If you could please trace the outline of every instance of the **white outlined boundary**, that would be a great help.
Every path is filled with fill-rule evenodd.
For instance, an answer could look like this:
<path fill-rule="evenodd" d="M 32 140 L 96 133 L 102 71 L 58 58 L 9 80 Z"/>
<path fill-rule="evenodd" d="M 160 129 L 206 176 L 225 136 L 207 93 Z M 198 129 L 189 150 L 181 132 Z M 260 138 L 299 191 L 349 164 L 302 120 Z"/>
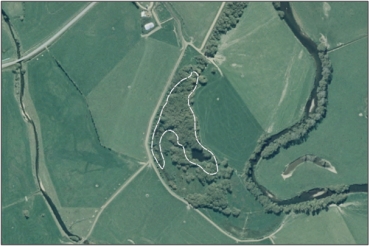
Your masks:
<path fill-rule="evenodd" d="M 198 84 L 199 75 L 196 71 L 192 71 L 188 77 L 184 78 L 177 83 L 171 90 L 166 99 L 166 101 L 162 108 L 157 122 L 155 127 L 153 131 L 151 143 L 151 152 L 155 160 L 161 169 L 163 170 L 165 166 L 165 160 L 162 152 L 161 143 L 163 137 L 167 132 L 171 132 L 176 135 L 177 139 L 177 144 L 182 147 L 184 154 L 185 157 L 188 162 L 199 167 L 206 173 L 209 175 L 214 175 L 218 173 L 218 165 L 217 160 L 214 154 L 200 143 L 197 136 L 196 131 L 196 118 L 194 113 L 190 105 L 190 98 L 196 89 Z M 154 154 L 153 149 L 153 145 L 154 137 L 164 109 L 168 102 L 168 100 L 174 89 L 182 82 L 190 78 L 193 74 L 193 73 L 197 75 L 196 83 L 194 88 L 188 96 L 188 106 L 192 113 L 194 121 L 194 133 L 197 143 L 204 149 L 210 153 L 215 161 L 216 167 L 216 172 L 212 173 L 208 173 L 202 166 L 189 160 L 186 154 L 185 147 L 181 144 L 179 142 L 179 138 L 175 131 L 171 130 L 167 130 L 163 132 L 160 138 L 159 142 L 159 146 L 161 157 L 163 161 L 163 166 L 160 164 Z"/>

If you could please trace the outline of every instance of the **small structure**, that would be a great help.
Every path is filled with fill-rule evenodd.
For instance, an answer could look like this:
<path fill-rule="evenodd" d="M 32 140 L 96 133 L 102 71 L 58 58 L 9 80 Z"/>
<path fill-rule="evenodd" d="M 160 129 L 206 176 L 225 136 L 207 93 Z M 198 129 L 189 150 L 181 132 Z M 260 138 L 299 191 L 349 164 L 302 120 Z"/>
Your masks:
<path fill-rule="evenodd" d="M 154 27 L 154 23 L 152 22 L 145 24 L 144 27 L 146 31 L 147 31 L 153 28 Z"/>
<path fill-rule="evenodd" d="M 141 13 L 141 17 L 149 17 L 149 13 L 146 11 L 142 11 Z"/>

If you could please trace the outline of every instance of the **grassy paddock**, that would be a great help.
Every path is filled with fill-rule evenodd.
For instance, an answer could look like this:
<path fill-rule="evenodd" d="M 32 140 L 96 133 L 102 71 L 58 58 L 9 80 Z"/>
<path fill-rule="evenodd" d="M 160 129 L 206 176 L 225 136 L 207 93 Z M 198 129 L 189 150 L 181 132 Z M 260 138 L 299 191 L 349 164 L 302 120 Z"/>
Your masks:
<path fill-rule="evenodd" d="M 89 3 L 85 2 L 2 2 L 2 7 L 8 15 L 13 26 L 20 39 L 23 52 L 36 48 L 40 44 L 45 41 L 59 31 L 64 25 L 84 8 Z"/>
<path fill-rule="evenodd" d="M 221 5 L 221 2 L 170 2 L 171 5 L 179 15 L 182 23 L 182 29 L 183 33 L 189 42 L 193 37 L 194 45 L 199 49 Z"/>
<path fill-rule="evenodd" d="M 366 183 L 368 179 L 367 175 L 368 161 L 367 157 L 368 149 L 367 134 L 368 136 L 367 120 L 364 116 L 367 105 L 366 101 L 368 85 L 367 74 L 368 64 L 366 52 L 368 40 L 364 39 L 330 53 L 330 55 L 334 70 L 333 79 L 328 88 L 328 105 L 326 118 L 319 124 L 317 129 L 311 132 L 306 142 L 282 151 L 272 159 L 261 161 L 256 170 L 256 179 L 280 198 L 289 198 L 305 190 L 317 187 L 325 187 L 331 185 L 343 184 Z M 330 161 L 339 173 L 335 174 L 316 166 L 302 166 L 295 171 L 292 177 L 284 181 L 280 175 L 288 163 L 304 154 L 312 154 Z"/>
<path fill-rule="evenodd" d="M 71 207 L 100 207 L 104 202 L 138 167 L 134 161 L 108 150 L 100 145 L 86 103 L 73 85 L 56 65 L 48 53 L 44 53 L 38 60 L 31 61 L 28 65 L 29 90 L 39 117 L 42 132 L 45 162 L 58 195 L 62 206 Z"/>
<path fill-rule="evenodd" d="M 159 2 L 157 2 L 155 7 L 154 10 L 156 13 L 158 17 L 160 22 L 163 22 L 171 18 L 172 18 L 172 16 L 163 3 Z"/>
<path fill-rule="evenodd" d="M 163 24 L 162 23 L 162 28 L 151 35 L 150 34 L 150 38 L 151 38 L 164 42 L 164 43 L 172 45 L 176 47 L 180 47 L 181 45 L 181 40 L 176 36 L 175 31 L 175 29 L 177 33 L 178 31 L 175 27 L 175 21 L 173 20 L 171 20 L 167 22 Z"/>
<path fill-rule="evenodd" d="M 304 47 L 300 44 L 284 21 L 280 20 L 275 10 L 270 2 L 251 2 L 245 11 L 237 27 L 222 37 L 218 52 L 215 59 L 234 88 L 262 127 L 266 132 L 275 133 L 295 123 L 302 115 L 304 106 L 314 82 L 314 62 Z"/>
<path fill-rule="evenodd" d="M 358 199 L 356 198 L 349 203 L 346 202 L 338 207 L 334 206 L 330 207 L 328 211 L 323 211 L 314 216 L 310 216 L 303 214 L 296 215 L 286 226 L 274 236 L 273 240 L 278 244 L 359 244 L 367 244 L 367 238 L 368 227 L 367 220 L 367 195 L 362 195 L 365 197 Z"/>
<path fill-rule="evenodd" d="M 15 44 L 13 40 L 10 31 L 7 29 L 9 29 L 6 23 L 2 19 L 1 26 L 1 36 L 2 34 L 1 41 L 1 57 L 2 61 L 6 61 L 2 63 L 6 63 L 16 59 L 17 56 L 16 51 Z"/>
<path fill-rule="evenodd" d="M 2 72 L 2 84 L 1 82 L 2 96 L 2 132 L 1 136 L 2 148 L 1 156 L 2 162 L 1 169 L 2 173 L 1 177 L 2 191 L 2 206 L 4 207 L 37 191 L 37 187 L 32 172 L 33 159 L 31 161 L 30 148 L 27 126 L 21 115 L 20 109 L 14 95 L 14 75 L 9 71 L 5 72 Z"/>
<path fill-rule="evenodd" d="M 41 195 L 36 195 L 29 198 L 27 202 L 25 201 L 16 204 L 6 209 L 2 209 L 2 227 L 1 240 L 2 244 L 17 244 L 19 245 L 24 244 L 29 245 L 36 244 L 60 244 L 64 241 L 68 243 L 69 239 L 63 238 L 46 204 L 46 202 Z M 29 211 L 29 217 L 27 220 L 23 214 L 24 209 Z"/>
<path fill-rule="evenodd" d="M 204 72 L 208 79 L 208 83 L 205 87 L 201 87 L 197 89 L 195 96 L 194 110 L 200 127 L 200 137 L 202 143 L 213 151 L 218 159 L 228 158 L 230 166 L 242 173 L 245 163 L 255 146 L 258 137 L 262 134 L 263 130 L 226 77 L 211 74 L 212 65 Z"/>
<path fill-rule="evenodd" d="M 341 44 L 345 44 L 358 38 L 367 35 L 368 31 L 368 18 L 367 20 L 368 12 L 368 2 L 292 2 L 291 5 L 296 19 L 299 24 L 307 35 L 312 38 L 315 42 L 319 43 L 319 40 L 322 34 L 327 38 L 327 41 L 331 48 L 335 48 Z"/>
<path fill-rule="evenodd" d="M 156 105 L 158 98 L 161 94 L 178 56 L 180 52 L 178 48 L 163 42 L 151 38 L 147 39 L 143 39 L 135 45 L 127 55 L 104 77 L 96 88 L 89 94 L 87 98 L 99 132 L 101 135 L 103 144 L 115 150 L 143 161 L 148 159 L 145 152 L 145 135 L 150 117 Z"/>
<path fill-rule="evenodd" d="M 51 51 L 61 63 L 72 79 L 74 79 L 82 92 L 86 95 L 115 67 L 117 63 L 125 57 L 140 39 L 141 28 L 140 23 L 140 11 L 130 2 L 100 2 L 95 6 L 81 19 L 74 25 L 61 37 L 59 41 L 50 48 Z"/>
<path fill-rule="evenodd" d="M 129 244 L 131 240 L 138 244 L 233 244 L 233 240 L 227 237 L 221 233 L 204 219 L 191 209 L 187 209 L 186 205 L 171 196 L 164 188 L 151 167 L 142 171 L 136 178 L 107 208 L 102 214 L 89 240 L 94 243 L 105 244 L 109 243 L 120 244 Z M 106 230 L 108 224 L 110 229 Z"/>

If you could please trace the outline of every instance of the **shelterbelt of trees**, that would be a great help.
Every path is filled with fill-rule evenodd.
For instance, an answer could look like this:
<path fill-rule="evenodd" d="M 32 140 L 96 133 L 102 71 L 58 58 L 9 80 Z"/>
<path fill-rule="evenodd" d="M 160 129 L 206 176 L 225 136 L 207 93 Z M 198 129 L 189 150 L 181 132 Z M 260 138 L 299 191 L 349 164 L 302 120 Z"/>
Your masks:
<path fill-rule="evenodd" d="M 226 33 L 233 28 L 235 28 L 240 19 L 243 14 L 244 10 L 247 6 L 249 2 L 227 2 L 218 20 L 217 21 L 212 33 L 209 39 L 206 44 L 204 54 L 208 57 L 214 57 L 218 50 L 218 44 L 221 38 L 221 35 Z"/>

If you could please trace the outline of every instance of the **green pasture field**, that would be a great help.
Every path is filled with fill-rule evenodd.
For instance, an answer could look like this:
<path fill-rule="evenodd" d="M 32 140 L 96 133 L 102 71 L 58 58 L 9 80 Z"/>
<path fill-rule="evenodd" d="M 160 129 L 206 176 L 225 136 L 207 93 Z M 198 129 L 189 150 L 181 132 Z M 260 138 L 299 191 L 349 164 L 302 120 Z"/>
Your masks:
<path fill-rule="evenodd" d="M 9 62 L 16 59 L 17 56 L 16 51 L 15 45 L 13 39 L 12 39 L 10 31 L 8 31 L 8 27 L 6 23 L 2 19 L 1 28 L 1 36 L 2 34 L 1 41 L 1 58 L 3 62 L 4 63 Z"/>
<path fill-rule="evenodd" d="M 160 22 L 163 22 L 171 18 L 172 18 L 172 16 L 165 6 L 162 2 L 157 2 L 155 7 L 154 10 L 158 17 Z"/>
<path fill-rule="evenodd" d="M 334 71 L 332 81 L 328 88 L 328 100 L 327 115 L 319 125 L 309 135 L 307 141 L 299 145 L 293 146 L 286 150 L 282 149 L 273 159 L 261 161 L 257 166 L 255 174 L 258 182 L 259 182 L 281 199 L 289 198 L 305 190 L 317 187 L 325 187 L 340 184 L 356 184 L 367 183 L 368 179 L 367 173 L 368 163 L 368 144 L 367 140 L 368 132 L 368 120 L 359 114 L 365 115 L 368 85 L 367 74 L 368 68 L 367 51 L 367 40 L 363 39 L 357 42 L 339 49 L 330 53 Z M 330 161 L 336 169 L 337 175 L 317 166 L 305 165 L 297 169 L 292 176 L 284 181 L 280 175 L 287 164 L 305 154 L 313 154 Z"/>
<path fill-rule="evenodd" d="M 82 207 L 62 207 L 64 208 L 59 208 L 58 210 L 64 222 L 67 227 L 72 233 L 81 237 L 83 237 L 87 235 L 91 228 L 92 224 L 92 223 L 95 219 L 99 210 L 98 209 L 100 208 Z"/>
<path fill-rule="evenodd" d="M 14 76 L 11 71 L 2 72 L 2 84 L 1 82 L 2 98 L 2 138 L 1 136 L 2 148 L 1 156 L 2 162 L 1 168 L 2 176 L 1 184 L 2 186 L 2 207 L 5 207 L 37 191 L 37 188 L 32 173 L 33 160 L 31 160 L 27 126 L 22 117 L 20 109 L 14 95 Z"/>
<path fill-rule="evenodd" d="M 362 37 L 367 36 L 368 32 L 368 2 L 350 2 L 292 2 L 291 5 L 295 18 L 305 33 L 318 44 L 322 34 L 326 37 L 331 49 L 343 44 L 347 43 Z"/>
<path fill-rule="evenodd" d="M 140 39 L 141 29 L 140 11 L 130 2 L 100 2 L 95 6 L 81 19 L 66 32 L 50 49 L 53 54 L 76 83 L 85 96 L 115 67 L 117 63 L 125 57 Z"/>
<path fill-rule="evenodd" d="M 163 24 L 162 23 L 162 28 L 149 36 L 152 38 L 166 43 L 172 45 L 176 47 L 180 47 L 181 45 L 181 40 L 178 39 L 174 31 L 175 27 L 175 21 L 173 20 L 171 20 L 167 22 Z"/>
<path fill-rule="evenodd" d="M 36 59 L 29 62 L 28 67 L 29 90 L 40 121 L 45 158 L 45 162 L 58 195 L 62 207 L 100 207 L 105 201 L 139 166 L 136 161 L 109 150 L 100 145 L 86 102 L 66 76 L 53 60 L 48 52 L 45 52 Z"/>
<path fill-rule="evenodd" d="M 130 239 L 137 244 L 233 244 L 235 242 L 220 232 L 192 209 L 187 209 L 187 205 L 179 201 L 168 193 L 163 186 L 153 170 L 150 168 L 145 169 L 134 179 L 130 185 L 126 187 L 106 209 L 101 215 L 89 240 L 91 243 L 106 244 L 130 244 Z"/>
<path fill-rule="evenodd" d="M 271 2 L 251 2 L 245 10 L 243 15 L 237 26 L 222 37 L 215 59 L 225 75 L 264 130 L 270 133 L 276 133 L 293 124 L 300 118 L 314 82 L 314 60 L 296 38 L 284 21 L 280 20 Z"/>
<path fill-rule="evenodd" d="M 157 40 L 149 38 L 140 40 L 130 51 L 101 81 L 90 93 L 87 98 L 99 132 L 102 138 L 102 143 L 118 152 L 135 158 L 142 161 L 147 160 L 147 156 L 145 150 L 145 138 L 149 120 L 171 72 L 180 52 L 179 48 Z"/>
<path fill-rule="evenodd" d="M 263 132 L 263 130 L 250 111 L 226 77 L 222 77 L 218 74 L 213 76 L 210 71 L 214 66 L 210 64 L 204 74 L 208 79 L 208 83 L 205 87 L 200 86 L 195 93 L 194 111 L 198 120 L 197 123 L 200 127 L 200 140 L 202 144 L 211 150 L 216 156 L 220 160 L 227 158 L 231 167 L 236 169 L 241 174 L 246 162 L 253 151 L 257 140 Z"/>
<path fill-rule="evenodd" d="M 341 214 L 357 244 L 368 244 L 368 233 L 369 229 L 368 224 L 368 193 L 355 193 L 350 195 L 344 204 L 340 205 L 340 208 L 342 212 Z"/>
<path fill-rule="evenodd" d="M 70 241 L 62 236 L 45 202 L 41 195 L 35 195 L 28 198 L 28 202 L 24 201 L 2 210 L 2 227 L 1 240 L 2 244 L 12 244 L 19 245 L 24 244 L 29 245 L 36 244 L 59 244 Z M 27 220 L 23 214 L 23 210 L 29 210 L 29 217 Z"/>
<path fill-rule="evenodd" d="M 182 27 L 182 31 L 188 42 L 193 38 L 193 42 L 196 47 L 200 48 L 201 45 L 221 5 L 221 2 L 172 2 L 168 3 L 175 9 L 180 18 Z"/>
<path fill-rule="evenodd" d="M 328 211 L 321 211 L 318 215 L 310 216 L 303 214 L 298 214 L 277 233 L 274 237 L 274 242 L 278 244 L 360 244 L 367 244 L 368 222 L 367 213 L 367 194 L 356 194 L 354 195 L 350 195 L 352 202 L 347 202 L 339 206 L 331 206 Z M 351 198 L 351 196 L 356 196 L 356 198 Z M 359 195 L 363 197 L 359 199 Z"/>
<path fill-rule="evenodd" d="M 71 19 L 85 7 L 89 3 L 83 2 L 2 2 L 2 7 L 10 18 L 10 21 L 19 37 L 21 43 L 22 51 L 24 52 L 35 48 L 40 44 L 45 41 L 56 33 Z M 25 19 L 22 21 L 21 15 Z"/>

